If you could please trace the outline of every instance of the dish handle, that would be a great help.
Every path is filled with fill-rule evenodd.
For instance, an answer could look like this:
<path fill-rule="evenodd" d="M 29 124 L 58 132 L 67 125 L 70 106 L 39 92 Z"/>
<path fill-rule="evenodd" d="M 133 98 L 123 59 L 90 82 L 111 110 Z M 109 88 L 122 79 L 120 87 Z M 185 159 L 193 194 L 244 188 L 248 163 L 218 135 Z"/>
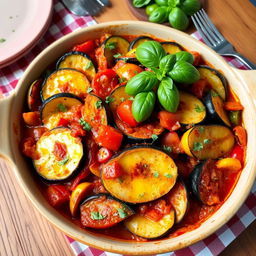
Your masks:
<path fill-rule="evenodd" d="M 0 94 L 0 157 L 13 163 L 12 151 L 11 149 L 9 133 L 11 125 L 10 122 L 10 118 L 11 106 L 14 98 L 14 94 L 11 95 L 5 98 Z"/>

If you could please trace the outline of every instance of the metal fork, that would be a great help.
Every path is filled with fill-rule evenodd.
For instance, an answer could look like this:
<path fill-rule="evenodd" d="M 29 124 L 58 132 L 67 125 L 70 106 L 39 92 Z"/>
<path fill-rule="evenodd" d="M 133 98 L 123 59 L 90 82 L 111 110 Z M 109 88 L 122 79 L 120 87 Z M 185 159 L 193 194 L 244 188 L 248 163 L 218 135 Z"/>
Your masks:
<path fill-rule="evenodd" d="M 226 40 L 223 36 L 218 30 L 209 18 L 204 9 L 201 9 L 193 15 L 191 16 L 193 23 L 207 45 L 217 52 L 223 56 L 232 56 L 237 58 L 246 66 L 250 69 L 256 69 L 256 65 L 240 54 L 236 52 L 236 51 L 231 43 Z"/>
<path fill-rule="evenodd" d="M 95 16 L 99 14 L 105 6 L 109 5 L 109 0 L 62 0 L 62 1 L 67 8 L 68 9 L 73 13 L 76 15 L 81 16 L 86 16 L 90 15 Z"/>

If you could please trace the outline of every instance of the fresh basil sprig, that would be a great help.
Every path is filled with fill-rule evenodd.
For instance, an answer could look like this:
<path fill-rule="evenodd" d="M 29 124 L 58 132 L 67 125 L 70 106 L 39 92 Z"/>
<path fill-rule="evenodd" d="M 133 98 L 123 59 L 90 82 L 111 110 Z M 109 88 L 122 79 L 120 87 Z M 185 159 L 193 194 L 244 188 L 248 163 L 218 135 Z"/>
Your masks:
<path fill-rule="evenodd" d="M 184 51 L 179 51 L 181 52 L 177 52 L 176 55 L 175 53 L 176 59 L 177 62 L 183 60 L 181 61 L 185 61 L 188 62 L 192 64 L 194 61 L 194 57 L 191 53 Z"/>

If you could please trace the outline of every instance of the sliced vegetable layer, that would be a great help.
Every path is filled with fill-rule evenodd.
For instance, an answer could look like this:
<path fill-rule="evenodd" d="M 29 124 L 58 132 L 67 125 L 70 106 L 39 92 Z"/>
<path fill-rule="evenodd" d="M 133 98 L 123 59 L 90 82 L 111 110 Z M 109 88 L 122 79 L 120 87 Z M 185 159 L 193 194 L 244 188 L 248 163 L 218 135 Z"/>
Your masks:
<path fill-rule="evenodd" d="M 175 183 L 177 176 L 177 168 L 172 158 L 160 150 L 146 146 L 142 146 L 138 147 L 134 147 L 126 149 L 116 156 L 115 156 L 107 163 L 103 166 L 102 173 L 102 180 L 105 187 L 112 195 L 121 200 L 132 203 L 141 203 L 154 200 L 168 193 Z M 118 172 L 118 175 L 111 176 L 110 174 Z"/>
<path fill-rule="evenodd" d="M 92 228 L 101 229 L 110 227 L 120 222 L 134 214 L 133 210 L 121 201 L 117 200 L 110 196 L 105 194 L 99 194 L 88 198 L 84 201 L 80 207 L 81 218 L 81 222 L 84 227 L 88 227 Z"/>
<path fill-rule="evenodd" d="M 174 54 L 181 51 L 184 51 L 184 48 L 179 44 L 175 42 L 161 42 L 161 46 L 162 45 L 164 49 L 167 54 Z"/>
<path fill-rule="evenodd" d="M 36 151 L 39 156 L 39 158 L 33 161 L 35 167 L 37 172 L 40 176 L 46 180 L 53 181 L 60 181 L 66 179 L 72 175 L 78 168 L 81 160 L 83 156 L 83 146 L 80 138 L 76 138 L 71 135 L 71 129 L 59 127 L 61 128 L 56 128 L 44 133 L 40 138 L 36 144 Z"/>
<path fill-rule="evenodd" d="M 141 44 L 144 42 L 148 41 L 152 41 L 153 39 L 147 36 L 142 36 L 138 37 L 131 42 L 129 46 L 129 51 L 135 49 Z"/>

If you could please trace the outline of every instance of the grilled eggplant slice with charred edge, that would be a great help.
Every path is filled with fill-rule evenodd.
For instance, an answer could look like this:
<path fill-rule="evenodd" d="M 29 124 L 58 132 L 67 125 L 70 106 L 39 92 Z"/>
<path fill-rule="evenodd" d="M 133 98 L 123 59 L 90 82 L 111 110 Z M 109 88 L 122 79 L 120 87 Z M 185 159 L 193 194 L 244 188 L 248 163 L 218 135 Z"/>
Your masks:
<path fill-rule="evenodd" d="M 78 70 L 84 73 L 89 80 L 90 82 L 93 79 L 96 73 L 96 71 L 92 61 L 90 57 L 84 53 L 83 52 L 73 51 L 65 54 L 59 59 L 56 66 L 57 66 L 57 69 L 70 68 Z"/>
<path fill-rule="evenodd" d="M 105 40 L 103 44 L 104 50 L 104 56 L 106 57 L 107 63 L 107 65 L 110 69 L 113 65 L 114 59 L 114 55 L 116 55 L 125 56 L 128 51 L 129 45 L 129 41 L 128 41 L 124 38 L 120 36 L 111 36 Z"/>
<path fill-rule="evenodd" d="M 211 89 L 215 90 L 224 101 L 226 100 L 227 90 L 227 86 L 228 86 L 226 78 L 218 71 L 217 70 L 210 67 L 209 66 L 201 65 L 202 66 L 198 66 L 197 68 L 200 74 L 200 79 L 204 79 L 208 82 L 207 83 L 211 88 Z"/>
<path fill-rule="evenodd" d="M 224 177 L 222 170 L 216 167 L 216 160 L 209 160 L 202 162 L 195 166 L 193 170 L 190 175 L 190 184 L 192 191 L 196 198 L 204 204 L 209 205 L 214 205 L 220 203 L 223 199 L 225 195 L 223 195 L 223 190 L 222 186 Z"/>
<path fill-rule="evenodd" d="M 184 51 L 184 48 L 179 44 L 175 42 L 161 42 L 161 44 L 167 54 L 174 54 L 181 51 Z"/>
<path fill-rule="evenodd" d="M 129 51 L 130 51 L 137 48 L 139 45 L 147 41 L 152 41 L 153 39 L 147 36 L 142 36 L 138 37 L 131 42 L 129 46 Z"/>
<path fill-rule="evenodd" d="M 172 158 L 161 150 L 148 146 L 135 146 L 124 150 L 115 156 L 103 166 L 101 177 L 105 188 L 115 197 L 123 201 L 133 203 L 141 203 L 155 200 L 168 193 L 175 184 L 177 176 L 177 168 Z M 114 178 L 109 178 L 108 173 L 112 171 L 114 172 L 118 169 L 119 173 L 118 177 Z"/>
<path fill-rule="evenodd" d="M 155 221 L 148 218 L 138 213 L 134 215 L 129 218 L 124 222 L 125 226 L 128 230 L 134 234 L 144 238 L 151 239 L 158 238 L 166 234 L 173 226 L 175 222 L 175 213 L 174 209 L 171 209 L 169 213 L 164 215 L 159 221 Z"/>
<path fill-rule="evenodd" d="M 43 101 L 55 94 L 66 92 L 67 93 L 71 93 L 83 99 L 86 96 L 88 88 L 90 88 L 90 83 L 86 76 L 81 72 L 77 70 L 73 69 L 59 69 L 52 73 L 44 82 L 41 92 L 41 97 Z"/>
<path fill-rule="evenodd" d="M 108 110 L 108 106 L 102 99 L 97 96 L 93 94 L 88 94 L 85 99 L 84 107 L 83 108 L 82 115 L 85 121 L 89 123 L 91 125 L 100 125 L 100 124 L 104 125 L 108 125 L 111 119 L 110 111 Z"/>
<path fill-rule="evenodd" d="M 45 132 L 36 143 L 36 154 L 38 155 L 38 159 L 32 160 L 38 174 L 45 180 L 53 182 L 63 181 L 71 177 L 79 167 L 81 161 L 83 157 L 83 146 L 80 138 L 72 136 L 72 131 L 68 128 L 63 127 L 59 127 L 46 132 Z"/>
<path fill-rule="evenodd" d="M 41 119 L 45 127 L 49 128 L 47 129 L 52 129 L 58 126 L 59 126 L 59 122 L 61 118 L 67 119 L 68 120 L 73 115 L 71 110 L 73 106 L 78 106 L 83 104 L 83 100 L 75 95 L 74 94 L 66 93 L 60 93 L 52 96 L 45 101 L 40 109 Z"/>
<path fill-rule="evenodd" d="M 83 203 L 82 203 L 80 207 L 81 219 L 81 223 L 84 227 L 88 227 L 98 229 L 108 228 L 120 222 L 134 214 L 134 211 L 124 203 L 106 194 L 98 194 L 85 199 Z"/>
<path fill-rule="evenodd" d="M 178 180 L 175 185 L 171 190 L 166 196 L 166 197 L 168 201 L 173 207 L 175 211 L 175 222 L 178 223 L 182 220 L 186 213 L 188 208 L 188 193 L 185 185 L 183 181 L 179 180 Z"/>
<path fill-rule="evenodd" d="M 186 154 L 192 157 L 194 157 L 200 160 L 211 159 L 215 159 L 220 157 L 229 152 L 233 148 L 235 141 L 234 136 L 231 130 L 224 126 L 218 125 L 198 126 L 193 127 L 184 133 L 182 137 L 181 142 L 183 148 Z"/>
<path fill-rule="evenodd" d="M 140 65 L 140 63 L 137 59 L 137 58 L 132 57 L 128 57 L 124 56 L 125 57 L 120 56 L 120 57 L 115 58 L 116 62 L 119 61 L 124 61 L 125 63 L 129 63 L 133 64 Z"/>
<path fill-rule="evenodd" d="M 39 108 L 41 104 L 40 92 L 42 83 L 42 79 L 37 79 L 30 85 L 27 96 L 27 101 L 28 109 L 31 111 L 37 111 Z"/>
<path fill-rule="evenodd" d="M 191 94 L 184 92 L 180 91 L 180 101 L 178 109 L 176 113 L 179 117 L 179 122 L 186 125 L 189 124 L 197 124 L 203 121 L 206 117 L 206 110 L 204 104 L 196 97 Z"/>
<path fill-rule="evenodd" d="M 231 126 L 228 115 L 224 108 L 224 103 L 221 97 L 213 90 L 211 90 L 207 95 L 204 100 L 208 114 L 209 119 L 213 122 L 218 123 L 224 124 L 228 126 Z"/>
<path fill-rule="evenodd" d="M 136 127 L 132 128 L 125 123 L 121 120 L 120 119 L 117 114 L 117 109 L 118 107 L 123 101 L 128 100 L 131 96 L 125 93 L 125 86 L 121 86 L 119 87 L 118 87 L 114 90 L 113 91 L 110 96 L 113 100 L 110 102 L 109 106 L 114 118 L 115 123 L 119 130 L 124 134 L 131 140 L 135 142 L 152 142 L 152 135 L 154 134 L 158 136 L 159 135 L 164 131 L 164 129 L 160 124 L 158 119 L 156 118 L 153 120 L 149 120 L 140 124 Z"/>

